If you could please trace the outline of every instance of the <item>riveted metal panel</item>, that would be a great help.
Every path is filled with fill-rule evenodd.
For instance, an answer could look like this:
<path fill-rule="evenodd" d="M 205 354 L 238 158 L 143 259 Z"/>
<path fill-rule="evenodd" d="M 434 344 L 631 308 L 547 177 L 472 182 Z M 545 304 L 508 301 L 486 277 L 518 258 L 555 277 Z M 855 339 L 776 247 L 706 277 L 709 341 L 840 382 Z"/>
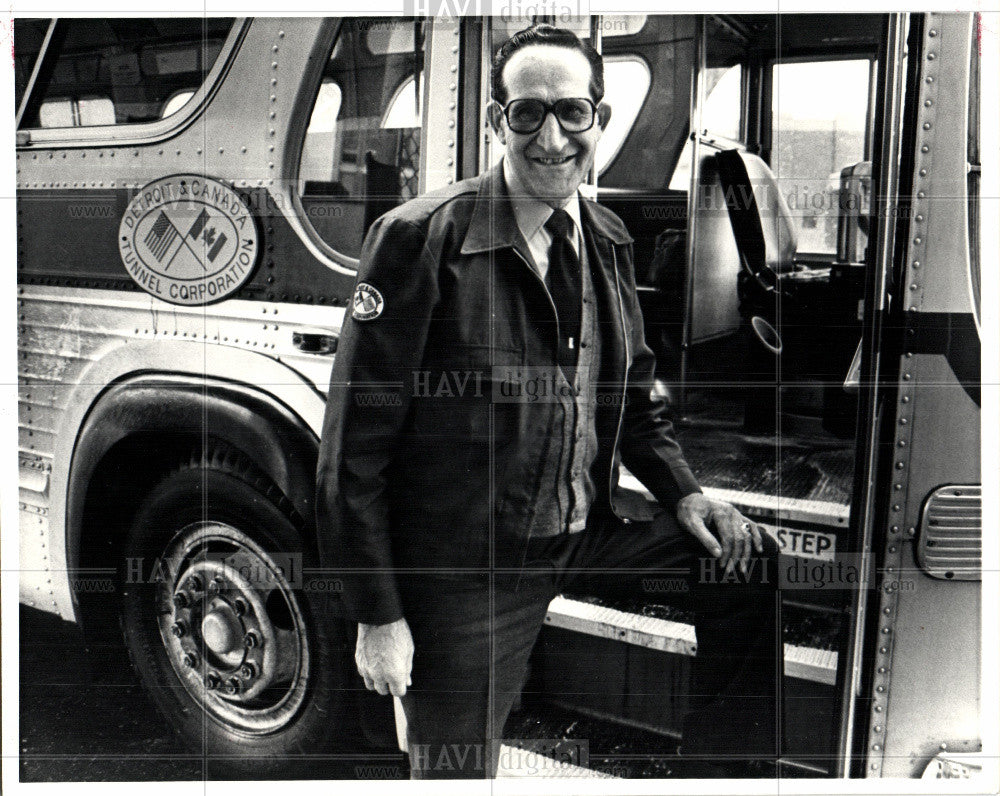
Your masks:
<path fill-rule="evenodd" d="M 972 313 L 969 293 L 965 153 L 968 88 L 967 84 L 972 14 L 925 14 L 920 51 L 909 56 L 921 58 L 912 201 L 903 296 L 906 324 L 897 388 L 887 533 L 878 580 L 878 637 L 874 661 L 865 775 L 918 777 L 934 754 L 944 749 L 973 752 L 980 747 L 980 584 L 938 581 L 920 567 L 917 533 L 927 497 L 950 483 L 980 483 L 978 390 L 969 390 L 969 373 L 957 374 L 947 346 L 927 345 L 924 319 L 933 313 L 947 317 Z"/>
<path fill-rule="evenodd" d="M 436 18 L 427 33 L 428 71 L 432 78 L 425 81 L 426 88 L 423 121 L 425 129 L 434 131 L 434 135 L 427 135 L 421 147 L 420 177 L 419 192 L 423 193 L 453 183 L 457 175 L 457 150 L 461 133 L 458 123 L 460 43 L 461 35 L 460 18 Z"/>

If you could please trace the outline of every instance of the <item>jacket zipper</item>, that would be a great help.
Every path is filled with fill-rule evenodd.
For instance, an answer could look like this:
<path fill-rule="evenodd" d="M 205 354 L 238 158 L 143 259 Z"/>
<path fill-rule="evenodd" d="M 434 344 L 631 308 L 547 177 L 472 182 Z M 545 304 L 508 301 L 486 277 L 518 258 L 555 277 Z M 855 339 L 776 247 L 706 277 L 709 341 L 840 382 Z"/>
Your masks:
<path fill-rule="evenodd" d="M 613 484 L 615 469 L 614 457 L 618 446 L 625 409 L 625 401 L 628 384 L 628 372 L 630 356 L 629 349 L 628 333 L 625 325 L 624 310 L 621 293 L 619 275 L 617 267 L 616 248 L 612 244 L 611 248 L 613 256 L 614 276 L 619 307 L 625 350 L 625 366 L 621 396 L 619 415 L 614 442 L 611 453 L 611 458 L 608 479 L 608 494 L 610 507 L 613 515 L 624 522 L 625 518 L 620 517 L 616 509 L 613 497 Z"/>

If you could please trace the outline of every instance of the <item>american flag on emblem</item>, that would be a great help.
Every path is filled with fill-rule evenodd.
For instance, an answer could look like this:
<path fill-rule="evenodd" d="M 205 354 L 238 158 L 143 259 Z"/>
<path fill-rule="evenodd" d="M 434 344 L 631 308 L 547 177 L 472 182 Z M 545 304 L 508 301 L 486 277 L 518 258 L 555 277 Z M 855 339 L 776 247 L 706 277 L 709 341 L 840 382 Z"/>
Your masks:
<path fill-rule="evenodd" d="M 178 236 L 178 232 L 164 212 L 161 210 L 156 220 L 145 237 L 144 242 L 152 255 L 159 263 Z"/>

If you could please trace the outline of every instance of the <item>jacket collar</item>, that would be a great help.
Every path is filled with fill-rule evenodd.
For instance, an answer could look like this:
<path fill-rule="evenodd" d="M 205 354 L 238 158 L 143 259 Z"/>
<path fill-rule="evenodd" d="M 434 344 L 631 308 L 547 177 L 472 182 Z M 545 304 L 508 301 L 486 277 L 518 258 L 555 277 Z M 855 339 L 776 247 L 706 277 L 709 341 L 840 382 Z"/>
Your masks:
<path fill-rule="evenodd" d="M 527 253 L 527 246 L 519 230 L 502 171 L 502 160 L 480 177 L 479 186 L 467 232 L 461 248 L 461 254 L 479 253 L 507 247 L 515 248 L 523 254 Z M 617 244 L 628 244 L 632 239 L 622 222 L 612 212 L 580 196 L 581 217 L 585 227 Z"/>

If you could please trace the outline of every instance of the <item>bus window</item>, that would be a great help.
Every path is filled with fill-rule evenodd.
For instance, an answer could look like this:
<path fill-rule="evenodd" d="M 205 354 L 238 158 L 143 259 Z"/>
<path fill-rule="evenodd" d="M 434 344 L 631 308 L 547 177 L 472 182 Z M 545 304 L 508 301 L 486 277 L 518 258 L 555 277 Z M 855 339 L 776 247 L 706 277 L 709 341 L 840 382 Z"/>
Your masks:
<path fill-rule="evenodd" d="M 871 63 L 868 59 L 775 63 L 773 69 L 771 165 L 794 217 L 798 242 L 798 252 L 831 255 L 836 252 L 839 178 L 843 168 L 864 160 Z"/>
<path fill-rule="evenodd" d="M 70 19 L 57 22 L 21 124 L 22 128 L 116 125 L 153 121 L 165 117 L 170 101 L 183 92 L 193 92 L 201 85 L 219 53 L 233 23 L 231 18 L 168 19 Z M 31 46 L 39 31 L 29 26 L 18 26 L 15 35 L 24 34 Z"/>
<path fill-rule="evenodd" d="M 417 194 L 419 177 L 424 21 L 380 18 L 365 19 L 345 18 L 328 61 L 304 138 L 299 165 L 298 189 L 307 218 L 321 238 L 340 254 L 358 258 L 365 232 L 375 218 Z"/>
<path fill-rule="evenodd" d="M 15 108 L 19 108 L 34 66 L 51 21 L 47 19 L 23 19 L 19 18 L 14 20 L 14 28 L 15 48 L 14 52 L 15 88 Z"/>

